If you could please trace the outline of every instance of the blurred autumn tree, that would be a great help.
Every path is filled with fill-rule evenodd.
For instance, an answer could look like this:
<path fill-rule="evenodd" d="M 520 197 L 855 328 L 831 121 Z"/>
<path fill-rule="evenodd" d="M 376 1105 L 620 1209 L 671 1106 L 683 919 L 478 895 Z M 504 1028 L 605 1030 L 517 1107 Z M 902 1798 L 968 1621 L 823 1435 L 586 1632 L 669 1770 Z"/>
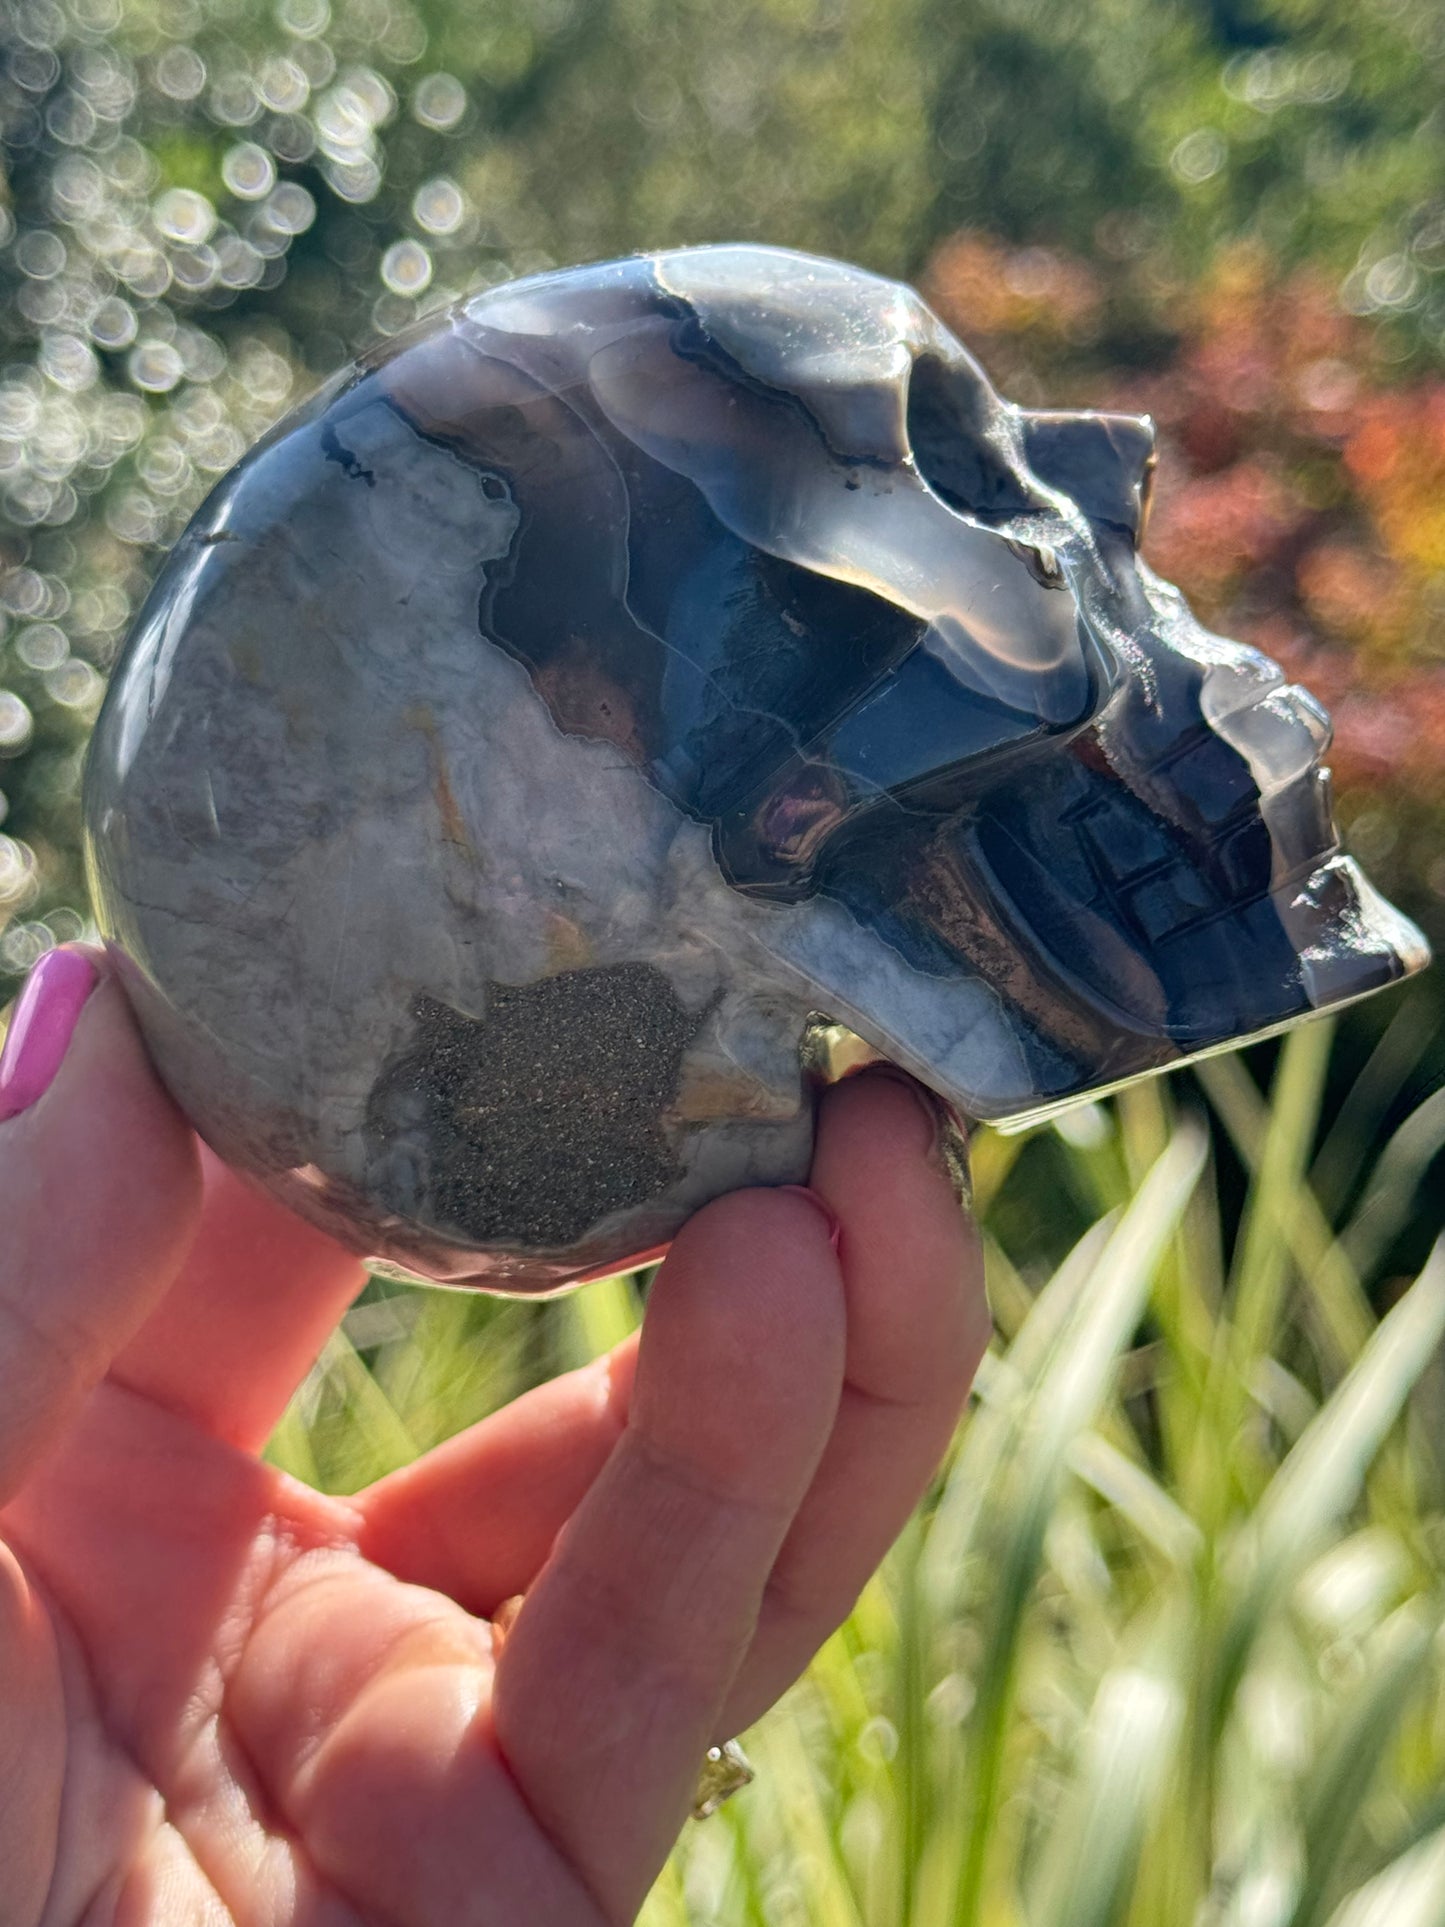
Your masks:
<path fill-rule="evenodd" d="M 1160 429 L 1160 471 L 1144 554 L 1159 572 L 1186 585 L 1203 620 L 1270 653 L 1325 700 L 1337 724 L 1331 762 L 1350 843 L 1380 881 L 1439 930 L 1445 871 L 1440 845 L 1445 769 L 1445 381 L 1428 367 L 1400 368 L 1394 337 L 1341 307 L 1337 282 L 1313 264 L 1285 270 L 1255 242 L 1221 250 L 1199 278 L 1176 281 L 1150 259 L 1104 270 L 1076 255 L 1036 245 L 1019 249 L 967 230 L 937 249 L 923 283 L 937 307 L 976 348 L 1009 394 L 1149 412 Z M 1152 341 L 1151 366 L 1120 369 L 1107 347 L 1122 332 Z"/>
<path fill-rule="evenodd" d="M 1214 617 L 1298 661 L 1344 713 L 1356 777 L 1418 795 L 1438 732 L 1445 390 L 1445 22 L 1437 0 L 1120 0 L 1075 9 L 1029 0 L 571 0 L 278 0 L 10 0 L 0 33 L 0 816 L 0 982 L 83 923 L 75 806 L 79 755 L 110 664 L 159 558 L 206 490 L 272 418 L 359 345 L 472 288 L 550 263 L 731 234 L 826 250 L 931 282 L 1020 399 L 1116 398 L 1159 415 L 1172 460 L 1153 551 Z"/>

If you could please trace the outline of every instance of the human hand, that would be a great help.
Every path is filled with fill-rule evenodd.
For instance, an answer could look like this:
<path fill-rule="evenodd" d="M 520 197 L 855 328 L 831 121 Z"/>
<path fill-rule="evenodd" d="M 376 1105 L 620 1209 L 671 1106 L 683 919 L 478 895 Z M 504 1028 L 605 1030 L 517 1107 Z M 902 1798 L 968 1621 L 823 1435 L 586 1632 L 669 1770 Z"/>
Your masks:
<path fill-rule="evenodd" d="M 356 1260 L 205 1157 L 149 1070 L 120 988 L 68 951 L 45 959 L 12 1030 L 0 1093 L 0 1159 L 0 1921 L 7 1927 L 235 1922 L 251 1927 L 387 1922 L 389 1927 L 593 1927 L 632 1920 L 684 1820 L 705 1749 L 759 1717 L 842 1618 L 917 1500 L 950 1435 L 989 1331 L 976 1239 L 954 1202 L 921 1100 L 896 1077 L 865 1073 L 824 1095 L 811 1185 L 841 1228 L 836 1255 L 826 1214 L 805 1194 L 753 1190 L 716 1201 L 685 1226 L 655 1284 L 639 1342 L 539 1390 L 352 1499 L 322 1497 L 257 1458 L 259 1448 L 364 1275 Z M 488 1615 L 518 1592 L 527 1602 L 497 1654 Z"/>

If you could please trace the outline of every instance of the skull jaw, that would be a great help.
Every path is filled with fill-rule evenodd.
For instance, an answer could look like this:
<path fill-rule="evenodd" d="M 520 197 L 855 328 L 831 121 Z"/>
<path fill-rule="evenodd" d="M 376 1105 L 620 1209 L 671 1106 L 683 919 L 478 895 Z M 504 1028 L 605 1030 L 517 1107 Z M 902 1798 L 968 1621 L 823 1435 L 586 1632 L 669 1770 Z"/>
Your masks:
<path fill-rule="evenodd" d="M 1004 879 L 983 860 L 973 828 L 956 824 L 939 833 L 891 906 L 877 897 L 829 906 L 830 940 L 794 950 L 794 960 L 810 971 L 819 1003 L 876 1051 L 909 1071 L 969 1118 L 1015 1131 L 1148 1076 L 1269 1036 L 1412 976 L 1429 962 L 1429 948 L 1418 928 L 1376 893 L 1350 857 L 1328 852 L 1306 877 L 1159 934 L 1153 941 L 1113 903 L 1070 900 L 1058 886 L 1057 870 L 1035 860 Z M 848 958 L 837 932 L 867 921 L 878 934 L 871 968 L 829 968 L 827 958 Z"/>
<path fill-rule="evenodd" d="M 1335 854 L 1319 866 L 1301 887 L 1289 886 L 1277 893 L 1273 905 L 1282 926 L 1300 946 L 1297 975 L 1278 983 L 1259 983 L 1248 1003 L 1241 1002 L 1237 1023 L 1218 1035 L 1214 1025 L 1174 1026 L 1170 1036 L 1140 1041 L 1140 1060 L 1114 1076 L 991 1121 L 1009 1133 L 1045 1121 L 1074 1106 L 1117 1091 L 1138 1080 L 1279 1035 L 1315 1017 L 1345 1008 L 1417 973 L 1429 963 L 1431 953 L 1421 931 L 1376 892 L 1351 858 Z"/>

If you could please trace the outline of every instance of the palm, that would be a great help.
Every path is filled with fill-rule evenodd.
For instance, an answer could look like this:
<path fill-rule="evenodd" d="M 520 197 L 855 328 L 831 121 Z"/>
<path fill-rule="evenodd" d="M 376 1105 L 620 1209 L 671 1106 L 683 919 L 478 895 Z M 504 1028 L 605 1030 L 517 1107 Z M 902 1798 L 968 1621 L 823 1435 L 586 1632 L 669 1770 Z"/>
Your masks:
<path fill-rule="evenodd" d="M 46 1619 L 34 1627 L 35 1690 L 47 1731 L 31 1730 L 31 1747 L 65 1753 L 64 1800 L 58 1819 L 62 1877 L 50 1899 L 51 1918 L 79 1922 L 99 1895 L 128 1924 L 207 1920 L 215 1909 L 251 1923 L 465 1920 L 481 1897 L 457 1891 L 480 1843 L 491 1835 L 494 1918 L 601 1918 L 558 1853 L 536 1827 L 498 1756 L 490 1725 L 491 1629 L 440 1593 L 401 1582 L 359 1553 L 362 1516 L 348 1504 L 325 1499 L 124 1390 L 106 1388 L 87 1416 L 87 1477 L 60 1468 L 12 1518 L 21 1556 L 47 1583 Z M 469 1841 L 446 1838 L 463 1811 Z"/>
<path fill-rule="evenodd" d="M 741 1193 L 705 1210 L 682 1232 L 651 1299 L 643 1336 L 585 1371 L 551 1383 L 353 1499 L 319 1496 L 258 1459 L 258 1450 L 362 1276 L 356 1261 L 211 1164 L 200 1202 L 194 1142 L 147 1072 L 118 994 L 106 985 L 89 1002 L 55 1088 L 0 1134 L 0 1501 L 0 1922 L 9 1927 L 176 1927 L 176 1923 L 599 1926 L 631 1920 L 685 1816 L 703 1750 L 754 1720 L 807 1662 L 897 1532 L 944 1446 L 988 1329 L 973 1247 L 905 1091 L 868 1077 L 824 1100 L 812 1184 L 843 1221 L 841 1262 L 812 1203 L 775 1193 Z M 501 1601 L 525 1591 L 526 1605 L 500 1652 L 487 1619 Z M 87 1173 L 78 1206 L 54 1209 L 58 1171 Z"/>

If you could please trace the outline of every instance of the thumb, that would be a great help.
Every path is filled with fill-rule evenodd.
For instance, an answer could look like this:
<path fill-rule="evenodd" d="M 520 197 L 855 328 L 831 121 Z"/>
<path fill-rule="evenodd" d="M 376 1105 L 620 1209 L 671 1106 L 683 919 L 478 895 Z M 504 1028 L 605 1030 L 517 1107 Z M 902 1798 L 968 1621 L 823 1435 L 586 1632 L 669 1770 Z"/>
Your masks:
<path fill-rule="evenodd" d="M 196 1139 L 152 1072 L 120 985 L 106 974 L 104 958 L 84 948 L 62 948 L 43 956 L 14 1006 L 0 1066 L 0 1506 L 11 1498 L 28 1472 L 171 1282 L 196 1232 L 202 1190 Z"/>

